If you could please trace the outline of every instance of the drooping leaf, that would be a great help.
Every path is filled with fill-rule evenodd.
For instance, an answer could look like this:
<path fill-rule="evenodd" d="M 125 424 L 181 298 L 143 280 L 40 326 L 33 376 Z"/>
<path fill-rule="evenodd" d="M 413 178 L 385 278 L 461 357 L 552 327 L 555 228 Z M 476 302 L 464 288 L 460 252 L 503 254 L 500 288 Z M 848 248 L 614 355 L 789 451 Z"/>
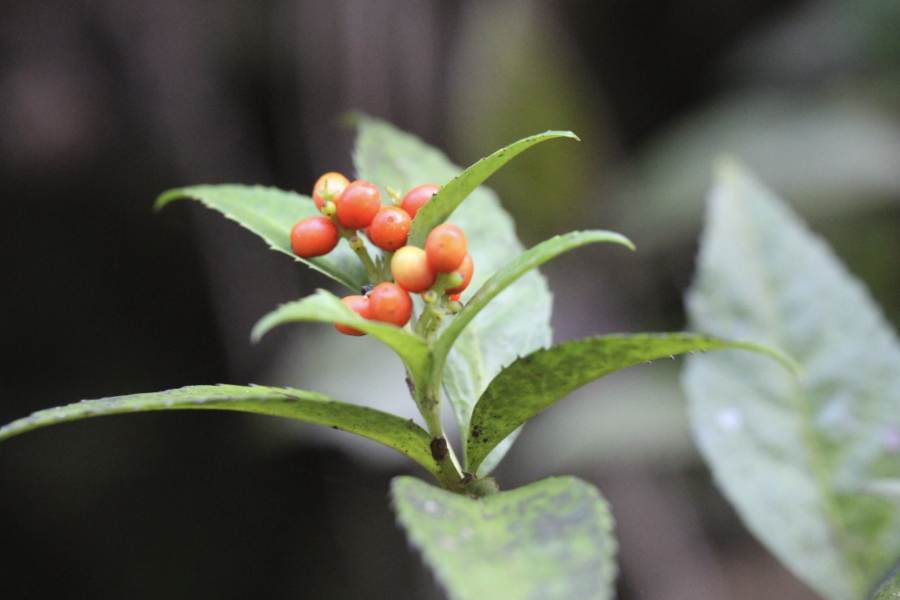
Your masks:
<path fill-rule="evenodd" d="M 549 345 L 552 335 L 550 324 L 552 300 L 545 278 L 535 269 L 527 273 L 486 307 L 461 335 L 448 358 L 443 379 L 443 390 L 463 431 L 466 427 L 472 406 L 494 376 L 521 353 Z M 378 119 L 361 116 L 358 122 L 358 134 L 354 155 L 359 177 L 404 191 L 424 183 L 446 183 L 464 171 L 452 163 L 442 152 Z M 523 252 L 510 217 L 500 206 L 495 194 L 481 185 L 453 213 L 448 220 L 458 225 L 466 232 L 469 251 L 476 265 L 473 281 L 463 295 L 464 302 L 492 275 Z M 530 318 L 522 319 L 521 314 L 527 314 Z"/>
<path fill-rule="evenodd" d="M 613 520 L 606 504 L 594 487 L 573 477 L 557 477 L 536 482 L 520 488 L 475 499 L 449 492 L 410 477 L 398 477 L 393 481 L 391 495 L 398 518 L 414 546 L 419 549 L 452 600 L 605 600 L 613 597 L 616 543 L 612 533 Z"/>
<path fill-rule="evenodd" d="M 214 409 L 239 411 L 290 418 L 323 425 L 355 434 L 380 443 L 409 457 L 437 476 L 438 471 L 429 449 L 430 437 L 422 428 L 408 420 L 370 408 L 344 402 L 316 393 L 288 388 L 274 388 L 258 386 L 194 386 L 154 393 L 146 393 L 83 401 L 65 406 L 39 411 L 0 428 L 0 440 L 38 428 L 69 421 L 106 415 L 147 411 L 187 409 Z"/>
<path fill-rule="evenodd" d="M 417 335 L 406 330 L 392 325 L 362 318 L 341 302 L 336 296 L 325 290 L 318 290 L 314 295 L 282 305 L 262 318 L 253 328 L 252 339 L 258 340 L 274 327 L 291 322 L 341 323 L 359 329 L 377 339 L 395 351 L 407 367 L 416 384 L 423 383 L 430 372 L 431 355 L 424 340 Z"/>
<path fill-rule="evenodd" d="M 789 569 L 824 597 L 833 600 L 862 598 L 900 557 L 900 511 L 897 503 L 872 489 L 875 483 L 900 479 L 900 343 L 861 284 L 850 275 L 822 241 L 814 236 L 787 206 L 734 163 L 721 164 L 708 203 L 707 225 L 701 243 L 697 278 L 687 299 L 693 328 L 717 336 L 748 339 L 779 347 L 797 360 L 807 376 L 800 382 L 770 362 L 746 353 L 718 353 L 689 359 L 683 378 L 697 443 L 719 484 L 749 528 Z"/>
<path fill-rule="evenodd" d="M 614 372 L 650 361 L 679 354 L 717 349 L 734 348 L 749 349 L 768 354 L 789 364 L 789 360 L 771 350 L 751 344 L 725 341 L 707 336 L 676 333 L 667 334 L 612 335 L 592 337 L 560 344 L 551 348 L 538 350 L 515 361 L 492 381 L 475 406 L 466 440 L 466 471 L 477 472 L 485 458 L 494 447 L 524 423 L 580 387 Z"/>
<path fill-rule="evenodd" d="M 170 190 L 160 195 L 155 204 L 157 211 L 176 199 L 189 198 L 198 200 L 208 207 L 215 210 L 261 237 L 272 249 L 286 254 L 335 280 L 353 290 L 357 290 L 368 281 L 365 272 L 359 260 L 345 242 L 341 242 L 332 252 L 325 256 L 309 259 L 301 259 L 292 252 L 290 241 L 290 230 L 300 219 L 319 214 L 311 198 L 296 193 L 268 187 L 226 184 L 222 185 L 201 185 Z"/>

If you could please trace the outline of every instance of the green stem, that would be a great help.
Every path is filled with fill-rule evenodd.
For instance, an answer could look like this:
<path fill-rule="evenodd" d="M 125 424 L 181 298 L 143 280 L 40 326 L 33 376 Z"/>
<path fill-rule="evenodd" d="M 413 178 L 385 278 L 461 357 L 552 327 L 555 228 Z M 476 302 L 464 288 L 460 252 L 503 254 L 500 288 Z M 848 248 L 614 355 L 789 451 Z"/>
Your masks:
<path fill-rule="evenodd" d="M 366 272 L 370 283 L 376 285 L 384 280 L 382 270 L 377 267 L 368 252 L 358 232 L 342 228 L 341 235 L 347 239 L 350 246 L 362 263 Z"/>

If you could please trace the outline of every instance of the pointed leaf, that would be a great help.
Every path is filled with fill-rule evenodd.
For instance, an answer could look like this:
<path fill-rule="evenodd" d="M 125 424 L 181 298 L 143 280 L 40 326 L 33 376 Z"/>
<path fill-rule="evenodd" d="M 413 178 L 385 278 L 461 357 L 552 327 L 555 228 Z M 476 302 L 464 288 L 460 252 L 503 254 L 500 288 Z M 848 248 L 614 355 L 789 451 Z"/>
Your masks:
<path fill-rule="evenodd" d="M 526 277 L 542 264 L 559 255 L 584 245 L 601 242 L 614 242 L 633 248 L 629 240 L 619 234 L 603 231 L 584 231 L 569 233 L 549 239 L 520 254 L 479 287 L 477 292 L 466 304 L 463 310 L 455 316 L 441 334 L 434 348 L 436 369 L 447 363 L 444 379 L 445 388 L 453 399 L 464 447 L 467 447 L 470 417 L 476 401 L 502 367 L 529 349 L 549 345 L 549 341 L 541 344 L 539 338 L 529 339 L 529 345 L 520 347 L 507 346 L 503 357 L 506 361 L 485 366 L 483 343 L 501 344 L 510 329 L 527 326 L 533 313 L 527 310 L 529 299 L 527 289 L 519 288 L 512 294 L 505 294 L 498 299 L 498 295 L 522 277 Z M 512 440 L 503 444 L 484 466 L 481 475 L 485 475 L 502 459 Z M 483 311 L 487 312 L 473 324 L 473 320 Z M 530 319 L 522 319 L 521 314 L 528 314 Z"/>
<path fill-rule="evenodd" d="M 693 327 L 713 335 L 750 339 L 777 346 L 797 359 L 807 375 L 801 383 L 770 362 L 742 353 L 721 353 L 689 359 L 683 378 L 697 442 L 717 481 L 753 533 L 797 576 L 830 600 L 849 600 L 863 597 L 900 557 L 900 513 L 896 502 L 872 491 L 874 483 L 900 479 L 900 343 L 865 290 L 844 268 L 821 240 L 812 235 L 795 214 L 734 163 L 721 164 L 708 203 L 707 225 L 701 243 L 697 278 L 687 299 Z"/>
<path fill-rule="evenodd" d="M 552 298 L 545 279 L 538 271 L 532 269 L 482 310 L 478 318 L 468 326 L 447 359 L 443 380 L 443 390 L 463 431 L 467 428 L 471 409 L 491 378 L 519 355 L 550 344 L 552 331 L 550 325 Z M 419 184 L 447 182 L 464 171 L 438 150 L 380 120 L 360 116 L 354 159 L 361 178 L 405 190 Z M 475 272 L 472 283 L 463 295 L 464 302 L 492 275 L 523 252 L 511 218 L 500 206 L 495 194 L 483 185 L 473 191 L 468 201 L 460 204 L 449 220 L 462 228 L 467 234 L 469 251 L 475 263 Z M 528 314 L 530 319 L 522 319 L 521 314 Z"/>
<path fill-rule="evenodd" d="M 304 322 L 339 323 L 351 326 L 365 332 L 394 350 L 407 366 L 416 383 L 423 381 L 430 371 L 431 355 L 424 340 L 415 334 L 393 325 L 364 319 L 340 301 L 336 296 L 324 290 L 318 290 L 315 294 L 298 301 L 287 303 L 264 316 L 253 328 L 252 337 L 256 342 L 266 333 L 276 326 L 292 322 Z"/>
<path fill-rule="evenodd" d="M 290 241 L 290 230 L 302 218 L 319 214 L 311 198 L 292 192 L 266 187 L 225 184 L 227 185 L 202 185 L 170 190 L 160 195 L 155 204 L 157 211 L 176 199 L 189 198 L 198 200 L 208 207 L 215 210 L 261 237 L 272 249 L 286 254 L 335 280 L 353 290 L 357 290 L 368 281 L 361 263 L 347 244 L 342 242 L 329 255 L 310 259 L 301 259 L 292 252 Z"/>
<path fill-rule="evenodd" d="M 634 249 L 630 241 L 622 235 L 606 231 L 576 231 L 550 238 L 521 254 L 496 273 L 478 289 L 477 293 L 466 304 L 462 311 L 456 315 L 441 335 L 435 346 L 435 352 L 438 357 L 446 356 L 456 339 L 472 320 L 500 293 L 522 276 L 546 262 L 566 252 L 590 243 L 613 242 Z"/>
<path fill-rule="evenodd" d="M 185 409 L 214 409 L 239 411 L 290 418 L 347 431 L 380 443 L 409 457 L 437 476 L 438 470 L 430 452 L 430 436 L 413 422 L 381 411 L 336 400 L 324 395 L 295 389 L 252 386 L 219 385 L 215 386 L 194 386 L 154 393 L 146 393 L 83 401 L 65 406 L 39 411 L 0 428 L 0 440 L 41 427 L 74 420 L 106 415 L 147 411 Z"/>
<path fill-rule="evenodd" d="M 560 477 L 542 480 L 520 488 L 475 499 L 449 492 L 410 477 L 398 477 L 393 481 L 391 494 L 395 510 L 413 545 L 419 549 L 452 600 L 606 600 L 613 597 L 616 543 L 612 533 L 612 518 L 605 502 L 594 487 L 573 477 Z"/>
<path fill-rule="evenodd" d="M 493 448 L 516 429 L 578 388 L 614 372 L 650 361 L 679 354 L 726 348 L 751 349 L 769 354 L 781 360 L 786 360 L 773 351 L 750 344 L 725 341 L 711 337 L 677 333 L 597 336 L 569 342 L 534 352 L 515 361 L 494 379 L 475 406 L 466 442 L 466 471 L 477 472 L 483 460 Z"/>
<path fill-rule="evenodd" d="M 523 139 L 503 148 L 480 160 L 444 185 L 438 193 L 419 210 L 410 230 L 409 243 L 423 248 L 428 233 L 437 225 L 444 222 L 475 189 L 506 163 L 525 150 L 543 141 L 555 138 L 564 137 L 579 139 L 570 131 L 549 131 L 544 133 Z"/>

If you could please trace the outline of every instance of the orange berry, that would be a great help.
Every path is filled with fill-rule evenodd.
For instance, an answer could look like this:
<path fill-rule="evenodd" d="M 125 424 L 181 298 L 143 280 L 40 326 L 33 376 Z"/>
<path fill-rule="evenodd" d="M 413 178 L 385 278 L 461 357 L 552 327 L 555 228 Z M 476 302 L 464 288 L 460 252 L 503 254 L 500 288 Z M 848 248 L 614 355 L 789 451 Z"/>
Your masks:
<path fill-rule="evenodd" d="M 341 299 L 342 303 L 351 308 L 355 312 L 364 318 L 369 319 L 371 314 L 369 301 L 366 296 L 358 295 L 351 295 Z M 367 335 L 362 331 L 357 329 L 340 323 L 335 323 L 335 328 L 340 332 L 346 335 L 355 336 L 362 336 Z"/>
<path fill-rule="evenodd" d="M 408 292 L 398 284 L 390 282 L 384 282 L 377 285 L 368 295 L 370 314 L 369 318 L 374 320 L 393 324 L 402 327 L 410 320 L 413 308 L 412 300 Z"/>
<path fill-rule="evenodd" d="M 293 253 L 302 258 L 311 258 L 327 254 L 335 248 L 339 240 L 339 234 L 336 226 L 329 218 L 319 215 L 303 218 L 291 229 L 290 238 Z"/>
<path fill-rule="evenodd" d="M 338 220 L 343 227 L 354 230 L 367 228 L 381 207 L 380 192 L 376 186 L 368 182 L 358 180 L 349 184 L 335 200 Z"/>
<path fill-rule="evenodd" d="M 396 283 L 411 293 L 418 293 L 429 289 L 435 282 L 437 273 L 429 266 L 425 250 L 414 246 L 403 246 L 394 253 L 391 262 L 391 272 Z"/>
<path fill-rule="evenodd" d="M 342 174 L 335 172 L 328 172 L 321 176 L 316 182 L 313 188 L 312 196 L 317 208 L 321 210 L 322 204 L 327 200 L 334 201 L 344 190 L 350 183 L 348 179 Z"/>
<path fill-rule="evenodd" d="M 411 224 L 411 218 L 403 209 L 392 206 L 382 206 L 374 217 L 366 232 L 373 244 L 385 251 L 392 252 L 406 244 Z"/>
<path fill-rule="evenodd" d="M 433 197 L 441 188 L 435 184 L 424 184 L 413 188 L 406 193 L 401 202 L 400 207 L 409 215 L 411 219 L 414 219 L 419 209 Z"/>
<path fill-rule="evenodd" d="M 426 238 L 425 247 L 429 265 L 436 271 L 444 273 L 453 272 L 459 267 L 467 252 L 467 241 L 464 232 L 456 225 L 445 223 L 435 227 Z"/>

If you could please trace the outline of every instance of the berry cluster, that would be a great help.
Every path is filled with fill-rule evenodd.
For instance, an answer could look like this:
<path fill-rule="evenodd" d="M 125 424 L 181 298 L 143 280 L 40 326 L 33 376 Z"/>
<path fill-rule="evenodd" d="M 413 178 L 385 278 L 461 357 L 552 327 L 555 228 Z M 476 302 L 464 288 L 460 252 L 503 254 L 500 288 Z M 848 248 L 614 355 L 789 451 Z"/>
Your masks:
<path fill-rule="evenodd" d="M 366 267 L 371 284 L 364 287 L 360 294 L 344 297 L 342 302 L 364 318 L 404 326 L 411 320 L 413 308 L 410 293 L 421 293 L 427 306 L 416 329 L 423 333 L 436 329 L 444 314 L 457 312 L 461 307 L 458 297 L 471 281 L 474 267 L 464 232 L 458 226 L 446 223 L 436 226 L 427 236 L 424 248 L 407 245 L 411 224 L 419 209 L 439 191 L 440 187 L 433 184 L 424 184 L 411 189 L 402 197 L 389 189 L 393 204 L 382 206 L 380 190 L 371 183 L 359 180 L 351 182 L 339 173 L 332 172 L 322 175 L 314 185 L 312 197 L 321 214 L 301 219 L 291 230 L 291 246 L 297 256 L 308 259 L 329 254 L 343 237 Z M 384 254 L 375 261 L 370 257 L 360 236 L 360 231 Z M 354 328 L 339 324 L 335 327 L 343 334 L 359 336 L 365 333 Z"/>

